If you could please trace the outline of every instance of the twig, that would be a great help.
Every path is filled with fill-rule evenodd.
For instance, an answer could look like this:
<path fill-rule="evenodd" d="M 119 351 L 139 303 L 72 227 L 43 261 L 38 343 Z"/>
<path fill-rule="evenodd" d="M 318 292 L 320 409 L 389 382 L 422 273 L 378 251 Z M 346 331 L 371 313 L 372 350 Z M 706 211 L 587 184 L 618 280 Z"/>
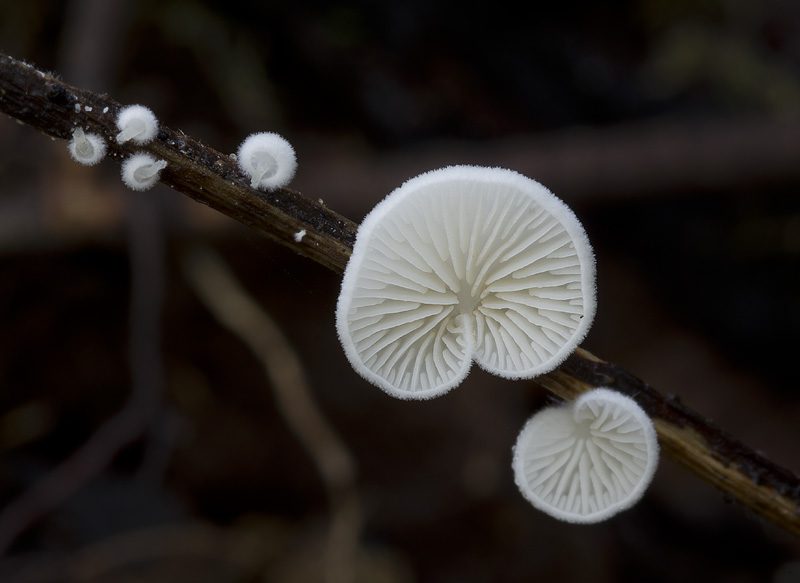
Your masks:
<path fill-rule="evenodd" d="M 800 537 L 800 479 L 790 471 L 776 465 L 721 430 L 704 417 L 679 404 L 676 400 L 663 397 L 646 384 L 618 366 L 603 361 L 580 349 L 558 370 L 537 380 L 539 384 L 564 397 L 571 398 L 591 387 L 609 386 L 633 396 L 654 419 L 666 455 L 707 481 L 730 494 L 742 504 L 796 536 Z M 154 144 L 143 148 L 168 161 L 169 165 L 161 180 L 173 188 L 238 220 L 277 241 L 340 273 L 346 265 L 358 225 L 287 188 L 265 196 L 249 188 L 248 182 L 229 158 L 180 134 L 163 129 Z M 0 110 L 46 134 L 59 138 L 68 138 L 76 125 L 85 125 L 109 139 L 112 156 L 119 160 L 129 149 L 112 143 L 115 132 L 113 117 L 120 105 L 111 99 L 72 87 L 7 56 L 0 56 Z M 302 228 L 308 233 L 299 244 L 292 236 Z M 92 106 L 92 112 L 76 111 L 75 104 Z M 101 113 L 107 106 L 109 114 Z"/>
<path fill-rule="evenodd" d="M 59 506 L 101 470 L 105 468 L 120 450 L 141 436 L 144 426 L 144 419 L 139 408 L 128 404 L 122 410 L 100 426 L 85 444 L 33 486 L 14 500 L 0 512 L 0 557 L 4 554 L 17 537 L 39 519 Z"/>
<path fill-rule="evenodd" d="M 141 437 L 148 429 L 150 433 L 141 472 L 159 477 L 169 451 L 160 439 L 158 423 L 164 381 L 160 351 L 160 319 L 164 276 L 163 245 L 158 217 L 158 210 L 153 201 L 132 198 L 128 216 L 131 272 L 131 303 L 129 311 L 129 334 L 131 377 L 131 392 L 123 408 L 100 426 L 86 442 L 31 488 L 9 503 L 0 513 L 0 556 L 4 554 L 19 535 L 47 514 L 62 504 L 106 468 L 120 450 Z"/>
<path fill-rule="evenodd" d="M 131 406 L 137 407 L 142 417 L 146 434 L 146 445 L 139 475 L 156 481 L 161 479 L 171 453 L 171 445 L 167 434 L 163 398 L 165 382 L 161 349 L 161 319 L 166 271 L 165 260 L 165 244 L 158 200 L 135 196 L 128 196 L 128 228 L 127 237 L 130 263 L 131 293 L 129 312 L 129 358 L 131 381 Z"/>
<path fill-rule="evenodd" d="M 72 553 L 20 561 L 16 566 L 12 560 L 0 564 L 0 577 L 4 583 L 53 583 L 128 580 L 125 576 L 134 567 L 138 573 L 154 572 L 160 564 L 177 562 L 191 573 L 201 567 L 216 563 L 235 569 L 243 580 L 254 579 L 264 571 L 266 565 L 283 554 L 289 538 L 279 526 L 266 523 L 219 528 L 199 523 L 179 524 L 148 527 L 116 535 L 91 544 Z"/>
<path fill-rule="evenodd" d="M 341 583 L 354 580 L 360 521 L 360 507 L 355 484 L 355 461 L 350 451 L 327 420 L 314 398 L 299 358 L 274 320 L 245 291 L 221 259 L 210 250 L 197 247 L 184 256 L 182 266 L 184 274 L 200 298 L 212 314 L 243 341 L 260 361 L 271 383 L 278 409 L 288 426 L 306 450 L 322 478 L 331 505 L 331 519 L 325 568 L 325 580 L 331 583 Z"/>
<path fill-rule="evenodd" d="M 713 422 L 680 403 L 675 396 L 665 398 L 649 385 L 617 365 L 603 361 L 580 347 L 558 370 L 538 378 L 534 381 L 564 399 L 571 400 L 593 387 L 606 386 L 633 397 L 653 419 L 664 453 L 679 464 L 723 491 L 731 494 L 740 502 L 771 522 L 800 537 L 800 479 L 792 472 L 773 463 L 716 426 Z"/>

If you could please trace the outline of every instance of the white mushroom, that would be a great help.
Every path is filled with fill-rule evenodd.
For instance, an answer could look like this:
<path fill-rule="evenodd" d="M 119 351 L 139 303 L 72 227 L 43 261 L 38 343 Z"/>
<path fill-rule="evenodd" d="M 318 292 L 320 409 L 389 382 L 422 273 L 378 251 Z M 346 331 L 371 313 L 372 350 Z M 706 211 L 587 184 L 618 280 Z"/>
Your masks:
<path fill-rule="evenodd" d="M 358 373 L 392 395 L 403 398 L 423 399 L 439 395 L 462 383 L 474 360 L 485 370 L 510 379 L 528 378 L 553 370 L 577 347 L 589 330 L 595 311 L 595 262 L 586 234 L 572 211 L 539 183 L 508 169 L 454 166 L 425 173 L 404 183 L 376 206 L 362 222 L 344 276 L 337 308 L 337 330 L 348 359 Z"/>
<path fill-rule="evenodd" d="M 116 140 L 120 145 L 130 140 L 139 145 L 145 144 L 155 138 L 158 130 L 158 122 L 153 112 L 147 107 L 140 105 L 132 105 L 124 108 L 119 112 L 116 122 L 117 126 L 120 131 L 116 136 Z"/>
<path fill-rule="evenodd" d="M 287 186 L 295 174 L 297 166 L 296 155 L 294 149 L 286 139 L 275 133 L 269 132 L 253 133 L 245 139 L 240 146 L 237 153 L 237 158 L 239 165 L 251 179 L 251 187 L 269 191 Z"/>
<path fill-rule="evenodd" d="M 83 165 L 90 166 L 96 165 L 105 157 L 106 151 L 106 145 L 104 140 L 98 134 L 92 133 L 85 133 L 83 129 L 79 127 L 73 130 L 72 138 L 68 144 L 68 150 L 73 160 Z"/>
<path fill-rule="evenodd" d="M 606 519 L 634 505 L 642 496 L 652 478 L 658 463 L 658 442 L 652 421 L 632 398 L 602 387 L 585 393 L 572 404 L 547 408 L 535 414 L 527 423 L 520 434 L 514 448 L 513 465 L 516 483 L 527 500 L 537 508 L 558 519 L 575 523 L 595 523 Z"/>
<path fill-rule="evenodd" d="M 159 180 L 161 171 L 167 166 L 167 162 L 163 160 L 157 160 L 151 155 L 144 153 L 139 153 L 130 156 L 124 161 L 121 167 L 121 172 L 123 183 L 129 188 L 136 191 L 145 191 L 151 188 Z"/>

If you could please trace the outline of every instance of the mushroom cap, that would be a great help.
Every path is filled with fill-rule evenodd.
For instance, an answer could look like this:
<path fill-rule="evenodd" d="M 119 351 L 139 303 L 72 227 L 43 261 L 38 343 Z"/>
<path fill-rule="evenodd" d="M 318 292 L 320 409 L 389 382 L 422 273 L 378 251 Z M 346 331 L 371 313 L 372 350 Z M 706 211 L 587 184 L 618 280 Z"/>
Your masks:
<path fill-rule="evenodd" d="M 237 159 L 240 167 L 251 179 L 251 187 L 269 191 L 284 187 L 290 183 L 295 174 L 297 167 L 297 161 L 294 149 L 288 141 L 278 134 L 271 132 L 262 132 L 249 135 L 241 144 L 237 152 Z"/>
<path fill-rule="evenodd" d="M 130 140 L 135 144 L 142 145 L 154 139 L 158 131 L 158 121 L 154 113 L 148 107 L 141 105 L 131 105 L 123 108 L 119 113 L 116 121 L 117 126 L 120 131 L 116 138 L 119 145 Z"/>
<path fill-rule="evenodd" d="M 106 145 L 104 140 L 98 135 L 94 133 L 86 133 L 82 128 L 78 127 L 73 130 L 72 138 L 68 144 L 68 150 L 73 160 L 83 165 L 90 166 L 96 165 L 105 157 L 106 151 Z"/>
<path fill-rule="evenodd" d="M 121 170 L 121 174 L 123 182 L 127 187 L 135 191 L 146 191 L 153 187 L 159 180 L 161 171 L 167 166 L 167 162 L 163 160 L 157 160 L 152 156 L 146 153 L 138 153 L 130 156 L 122 163 Z"/>
<path fill-rule="evenodd" d="M 359 374 L 395 397 L 417 399 L 434 398 L 463 382 L 473 361 L 489 372 L 511 379 L 528 378 L 553 370 L 577 347 L 589 330 L 595 311 L 595 260 L 585 232 L 572 211 L 541 184 L 509 169 L 452 165 L 408 180 L 379 203 L 362 222 L 344 275 L 337 307 L 337 330 L 348 359 Z"/>
<path fill-rule="evenodd" d="M 533 506 L 558 519 L 575 523 L 595 523 L 606 519 L 634 505 L 642 496 L 653 476 L 658 463 L 658 442 L 652 421 L 633 399 L 605 387 L 584 393 L 573 403 L 544 409 L 530 418 L 520 434 L 514 448 L 513 465 L 516 483 L 524 496 Z"/>

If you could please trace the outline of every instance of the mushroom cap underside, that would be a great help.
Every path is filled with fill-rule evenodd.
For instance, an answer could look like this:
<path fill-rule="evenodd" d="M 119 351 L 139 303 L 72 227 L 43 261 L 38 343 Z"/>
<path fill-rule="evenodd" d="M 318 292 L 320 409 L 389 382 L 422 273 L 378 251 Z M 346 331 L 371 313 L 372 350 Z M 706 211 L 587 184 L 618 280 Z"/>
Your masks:
<path fill-rule="evenodd" d="M 348 358 L 358 373 L 394 396 L 417 399 L 435 397 L 460 384 L 466 376 L 473 360 L 489 372 L 509 378 L 529 378 L 552 370 L 576 348 L 589 329 L 595 311 L 595 261 L 586 234 L 572 211 L 539 183 L 509 169 L 453 166 L 425 173 L 404 183 L 373 209 L 360 226 L 352 255 L 345 271 L 337 309 L 337 330 Z"/>
<path fill-rule="evenodd" d="M 513 465 L 516 483 L 527 500 L 539 509 L 561 520 L 577 523 L 596 523 L 632 506 L 642 497 L 653 476 L 659 457 L 657 437 L 651 420 L 632 398 L 602 387 L 585 393 L 573 403 L 546 408 L 532 416 L 520 434 L 514 448 Z"/>

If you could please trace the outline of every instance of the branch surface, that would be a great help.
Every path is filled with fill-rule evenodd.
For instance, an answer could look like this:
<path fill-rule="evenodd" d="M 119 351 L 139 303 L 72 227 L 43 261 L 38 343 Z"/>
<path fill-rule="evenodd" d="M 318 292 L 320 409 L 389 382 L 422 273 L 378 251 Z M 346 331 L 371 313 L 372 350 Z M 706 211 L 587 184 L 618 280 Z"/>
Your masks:
<path fill-rule="evenodd" d="M 0 54 L 0 111 L 54 138 L 70 139 L 74 128 L 79 126 L 104 136 L 109 146 L 109 156 L 119 162 L 132 151 L 147 151 L 169 163 L 161 175 L 161 181 L 176 190 L 249 226 L 266 236 L 337 272 L 343 272 L 355 240 L 357 224 L 290 189 L 282 189 L 266 194 L 250 188 L 249 181 L 230 158 L 178 132 L 162 127 L 155 141 L 145 146 L 117 145 L 115 118 L 122 105 L 108 97 L 76 88 L 11 57 Z M 579 348 L 560 368 L 533 381 L 568 401 L 591 388 L 605 386 L 633 397 L 653 419 L 664 453 L 679 464 L 733 497 L 754 512 L 800 538 L 800 479 L 792 472 L 775 464 L 723 431 L 708 419 L 681 404 L 676 398 L 662 396 L 646 383 L 617 365 L 604 361 Z M 297 243 L 294 234 L 303 229 L 308 233 Z"/>

